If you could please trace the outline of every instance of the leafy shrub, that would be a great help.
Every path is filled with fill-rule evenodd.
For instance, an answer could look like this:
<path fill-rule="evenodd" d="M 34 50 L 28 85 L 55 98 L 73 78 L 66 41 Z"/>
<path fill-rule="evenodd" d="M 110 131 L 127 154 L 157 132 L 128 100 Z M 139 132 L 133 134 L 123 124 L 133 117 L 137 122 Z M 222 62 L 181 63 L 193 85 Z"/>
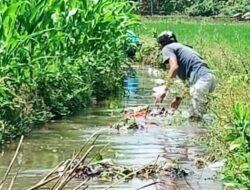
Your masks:
<path fill-rule="evenodd" d="M 224 171 L 224 180 L 226 185 L 235 187 L 239 189 L 250 189 L 250 177 L 249 179 L 250 173 L 250 109 L 246 106 L 239 103 L 235 105 L 234 110 L 233 120 L 231 124 L 226 126 L 226 133 L 225 138 L 226 142 L 230 145 L 229 148 L 229 153 L 227 156 L 227 163 L 226 167 Z"/>
<path fill-rule="evenodd" d="M 48 120 L 52 117 L 59 117 L 71 114 L 77 110 L 86 107 L 93 95 L 97 96 L 101 93 L 106 97 L 119 89 L 121 85 L 122 71 L 122 66 L 125 61 L 123 46 L 126 39 L 126 31 L 130 28 L 138 24 L 138 18 L 133 12 L 135 5 L 127 0 L 109 0 L 87 1 L 76 0 L 64 1 L 52 0 L 48 1 L 38 0 L 2 0 L 0 6 L 0 76 L 9 78 L 0 82 L 0 103 L 1 139 L 9 139 L 30 130 L 31 127 Z"/>
<path fill-rule="evenodd" d="M 212 0 L 213 1 L 209 0 L 211 1 L 205 1 L 199 2 L 199 1 L 188 9 L 188 12 L 190 16 L 208 16 L 217 15 L 219 13 L 220 7 L 218 3 L 214 3 L 214 1 Z"/>
<path fill-rule="evenodd" d="M 146 0 L 141 3 L 140 8 L 142 14 L 146 14 L 149 15 L 153 12 L 154 15 L 160 15 L 183 14 L 187 14 L 193 16 L 211 16 L 220 14 L 221 15 L 229 15 L 231 16 L 236 13 L 240 12 L 244 13 L 250 11 L 250 2 L 247 0 L 170 0 L 172 1 L 166 0 Z"/>

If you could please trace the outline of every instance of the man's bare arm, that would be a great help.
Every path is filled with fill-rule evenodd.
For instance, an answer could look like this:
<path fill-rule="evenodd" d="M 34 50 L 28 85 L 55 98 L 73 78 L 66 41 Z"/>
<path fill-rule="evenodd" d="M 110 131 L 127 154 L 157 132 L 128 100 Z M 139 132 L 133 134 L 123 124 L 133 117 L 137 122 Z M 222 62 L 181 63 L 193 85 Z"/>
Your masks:
<path fill-rule="evenodd" d="M 170 68 L 168 73 L 168 77 L 171 78 L 175 78 L 177 74 L 178 70 L 179 67 L 178 62 L 176 57 L 170 57 L 169 60 L 169 64 Z"/>

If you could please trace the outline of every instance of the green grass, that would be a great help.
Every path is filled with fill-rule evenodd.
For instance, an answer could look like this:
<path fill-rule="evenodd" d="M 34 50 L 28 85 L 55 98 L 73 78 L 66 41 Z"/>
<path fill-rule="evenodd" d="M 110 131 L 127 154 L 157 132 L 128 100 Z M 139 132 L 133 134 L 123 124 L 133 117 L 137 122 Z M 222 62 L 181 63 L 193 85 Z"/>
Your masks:
<path fill-rule="evenodd" d="M 158 34 L 162 31 L 166 30 L 170 30 L 175 32 L 177 36 L 179 41 L 184 43 L 189 44 L 195 47 L 198 41 L 202 39 L 209 42 L 208 46 L 211 44 L 218 43 L 223 44 L 231 48 L 236 52 L 242 51 L 246 53 L 250 51 L 250 23 L 225 22 L 219 21 L 217 22 L 212 20 L 210 21 L 199 20 L 191 21 L 176 18 L 178 20 L 168 19 L 149 20 L 143 19 L 144 28 L 140 29 L 140 34 L 144 36 L 152 37 L 154 32 Z"/>

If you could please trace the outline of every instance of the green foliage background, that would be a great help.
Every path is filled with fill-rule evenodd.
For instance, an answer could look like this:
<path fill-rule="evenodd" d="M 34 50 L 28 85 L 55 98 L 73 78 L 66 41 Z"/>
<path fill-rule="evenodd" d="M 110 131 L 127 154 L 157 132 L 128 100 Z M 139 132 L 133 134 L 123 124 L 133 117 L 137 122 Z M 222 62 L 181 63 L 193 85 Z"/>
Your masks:
<path fill-rule="evenodd" d="M 81 108 L 86 107 L 89 102 L 91 97 L 95 96 L 98 99 L 102 99 L 112 94 L 113 95 L 118 93 L 122 83 L 123 72 L 122 67 L 126 61 L 124 54 L 124 43 L 126 43 L 126 31 L 138 23 L 138 18 L 132 13 L 135 7 L 134 3 L 126 0 L 105 0 L 93 1 L 71 0 L 2 0 L 0 6 L 0 143 L 3 143 L 23 133 L 27 132 L 33 127 L 45 122 L 53 117 L 59 117 L 71 114 Z"/>
<path fill-rule="evenodd" d="M 239 12 L 244 13 L 250 11 L 250 2 L 247 0 L 144 0 L 139 2 L 142 4 L 140 9 L 143 14 L 151 14 L 151 10 L 155 14 L 161 14 L 165 15 L 174 14 L 184 14 L 192 16 L 202 16 L 225 15 L 232 15 Z"/>

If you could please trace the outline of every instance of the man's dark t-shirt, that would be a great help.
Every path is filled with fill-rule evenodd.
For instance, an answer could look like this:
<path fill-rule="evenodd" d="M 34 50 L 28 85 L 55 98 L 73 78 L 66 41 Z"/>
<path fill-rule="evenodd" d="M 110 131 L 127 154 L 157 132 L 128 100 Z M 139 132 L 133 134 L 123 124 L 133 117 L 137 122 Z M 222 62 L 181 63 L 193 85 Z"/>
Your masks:
<path fill-rule="evenodd" d="M 202 76 L 203 76 L 208 73 L 211 73 L 211 71 L 202 57 L 195 51 L 191 48 L 185 45 L 178 43 L 172 43 L 167 45 L 162 49 L 163 61 L 164 63 L 168 61 L 170 57 L 176 57 L 178 61 L 179 66 L 177 75 L 180 79 L 185 80 L 189 80 L 190 83 L 193 84 Z"/>

